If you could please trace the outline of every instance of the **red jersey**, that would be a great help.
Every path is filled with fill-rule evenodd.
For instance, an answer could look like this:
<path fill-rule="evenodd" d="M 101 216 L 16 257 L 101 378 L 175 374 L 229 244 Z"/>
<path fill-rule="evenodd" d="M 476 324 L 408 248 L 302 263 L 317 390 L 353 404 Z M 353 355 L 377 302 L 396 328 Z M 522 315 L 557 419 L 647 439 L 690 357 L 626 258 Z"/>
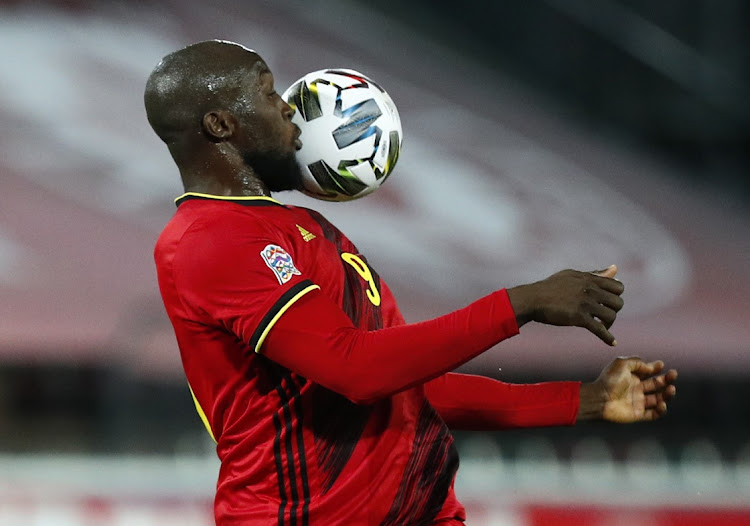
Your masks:
<path fill-rule="evenodd" d="M 215 501 L 217 525 L 277 524 L 282 525 L 414 525 L 465 517 L 452 487 L 459 460 L 446 421 L 462 428 L 492 428 L 573 423 L 577 409 L 578 384 L 570 381 L 517 387 L 478 377 L 445 373 L 519 330 L 505 291 L 499 291 L 457 312 L 421 324 L 405 325 L 389 289 L 357 248 L 337 229 L 313 210 L 284 205 L 268 197 L 221 197 L 187 193 L 177 200 L 178 211 L 160 236 L 155 252 L 160 290 L 176 334 L 185 372 L 199 413 L 216 443 L 221 464 Z"/>

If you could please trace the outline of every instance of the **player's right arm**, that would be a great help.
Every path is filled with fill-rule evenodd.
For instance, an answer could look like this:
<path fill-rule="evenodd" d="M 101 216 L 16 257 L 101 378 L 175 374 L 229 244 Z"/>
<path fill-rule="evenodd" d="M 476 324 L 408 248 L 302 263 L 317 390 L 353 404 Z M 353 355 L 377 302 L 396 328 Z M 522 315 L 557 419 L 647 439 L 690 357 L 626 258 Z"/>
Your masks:
<path fill-rule="evenodd" d="M 622 304 L 622 284 L 600 273 L 570 271 L 559 272 L 543 281 L 508 290 L 500 290 L 476 301 L 464 308 L 432 320 L 373 331 L 363 331 L 353 326 L 343 311 L 321 291 L 315 291 L 298 300 L 277 322 L 257 351 L 280 364 L 337 392 L 356 402 L 364 403 L 383 398 L 451 371 L 505 339 L 518 333 L 519 325 L 534 320 L 559 325 L 575 325 L 585 327 L 609 344 L 615 342 L 608 330 Z M 607 271 L 613 276 L 617 269 L 611 268 Z M 512 304 L 513 296 L 519 307 Z"/>
<path fill-rule="evenodd" d="M 476 301 L 464 308 L 431 320 L 372 331 L 365 331 L 355 327 L 340 307 L 331 300 L 321 291 L 313 291 L 295 302 L 276 322 L 256 351 L 276 362 L 358 403 L 369 403 L 425 382 L 459 366 L 503 340 L 518 333 L 517 322 L 505 290 L 500 290 Z"/>
<path fill-rule="evenodd" d="M 371 402 L 425 382 L 454 369 L 503 340 L 518 333 L 518 326 L 532 319 L 556 324 L 590 326 L 595 317 L 609 319 L 601 312 L 601 280 L 619 283 L 591 273 L 563 272 L 537 283 L 495 292 L 459 310 L 432 320 L 367 332 L 355 327 L 339 305 L 307 278 L 304 272 L 288 273 L 289 279 L 281 279 L 268 261 L 264 262 L 261 252 L 275 241 L 248 234 L 241 226 L 231 232 L 224 230 L 221 235 L 203 236 L 198 224 L 175 259 L 176 283 L 183 302 L 199 323 L 215 324 L 232 333 L 252 349 L 291 370 L 359 403 Z M 291 251 L 288 266 L 282 259 L 277 262 L 281 271 L 295 269 Z"/>

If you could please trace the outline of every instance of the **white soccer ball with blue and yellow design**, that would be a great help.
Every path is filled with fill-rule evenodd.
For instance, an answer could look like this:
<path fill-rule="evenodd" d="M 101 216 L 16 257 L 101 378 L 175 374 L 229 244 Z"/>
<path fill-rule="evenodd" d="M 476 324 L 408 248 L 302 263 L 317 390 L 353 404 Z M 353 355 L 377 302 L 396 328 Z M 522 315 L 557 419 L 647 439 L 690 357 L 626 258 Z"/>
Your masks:
<path fill-rule="evenodd" d="M 363 74 L 349 69 L 327 69 L 309 73 L 294 83 L 282 96 L 295 111 L 292 121 L 300 127 L 303 146 L 297 153 L 297 159 L 302 167 L 304 187 L 303 192 L 315 198 L 331 201 L 346 201 L 362 197 L 378 189 L 391 173 L 398 159 L 402 143 L 402 129 L 398 109 L 384 89 Z"/>

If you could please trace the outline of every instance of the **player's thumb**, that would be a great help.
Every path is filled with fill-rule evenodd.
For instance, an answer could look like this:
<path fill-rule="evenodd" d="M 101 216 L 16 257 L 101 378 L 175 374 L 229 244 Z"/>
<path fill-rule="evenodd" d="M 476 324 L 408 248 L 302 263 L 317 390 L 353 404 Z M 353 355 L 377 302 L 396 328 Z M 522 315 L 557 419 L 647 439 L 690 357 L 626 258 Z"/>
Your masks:
<path fill-rule="evenodd" d="M 606 268 L 602 270 L 594 271 L 592 273 L 603 277 L 610 278 L 614 278 L 618 270 L 617 266 L 613 264 Z"/>

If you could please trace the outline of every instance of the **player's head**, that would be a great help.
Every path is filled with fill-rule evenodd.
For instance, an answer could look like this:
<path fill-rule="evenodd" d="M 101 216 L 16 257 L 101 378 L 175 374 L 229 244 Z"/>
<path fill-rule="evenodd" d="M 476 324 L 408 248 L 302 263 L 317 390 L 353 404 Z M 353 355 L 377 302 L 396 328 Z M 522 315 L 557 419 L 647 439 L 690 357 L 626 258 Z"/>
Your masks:
<path fill-rule="evenodd" d="M 253 51 L 232 42 L 213 40 L 196 43 L 166 56 L 155 68 L 147 81 L 144 98 L 148 120 L 155 132 L 166 143 L 185 180 L 187 172 L 211 174 L 211 170 L 195 170 L 199 166 L 205 166 L 211 159 L 251 168 L 256 177 L 271 191 L 301 188 L 301 177 L 295 154 L 299 146 L 299 129 L 291 121 L 294 110 L 275 92 L 272 73 L 261 57 Z"/>

